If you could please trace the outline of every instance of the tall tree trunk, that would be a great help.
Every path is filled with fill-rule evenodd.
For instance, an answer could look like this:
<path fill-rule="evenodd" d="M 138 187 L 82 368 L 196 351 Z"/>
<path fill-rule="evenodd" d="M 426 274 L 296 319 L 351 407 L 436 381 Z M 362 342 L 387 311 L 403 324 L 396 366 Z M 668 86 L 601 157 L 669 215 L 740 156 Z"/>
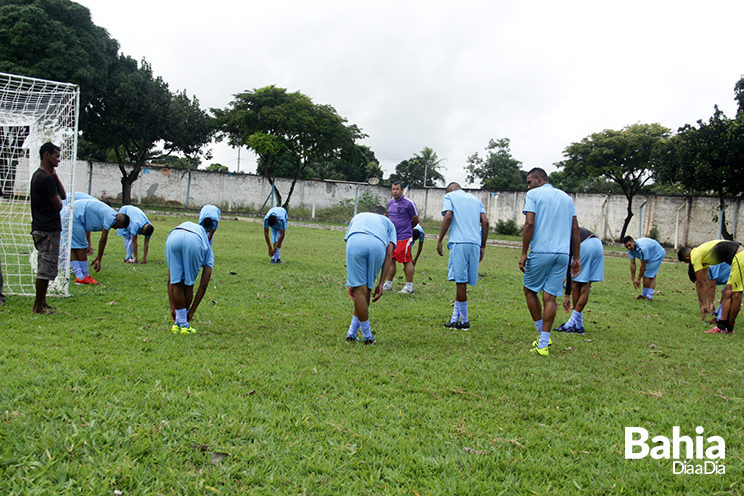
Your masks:
<path fill-rule="evenodd" d="M 726 240 L 733 241 L 733 235 L 728 232 L 726 224 L 726 215 L 724 210 L 723 210 L 726 206 L 724 198 L 722 194 L 719 194 L 719 214 L 721 222 L 721 226 L 722 228 L 721 233 L 722 237 Z"/>
<path fill-rule="evenodd" d="M 626 232 L 631 219 L 634 215 L 632 211 L 632 196 L 625 196 L 628 200 L 627 211 L 627 215 L 624 221 L 620 236 L 620 241 L 626 236 Z"/>
<path fill-rule="evenodd" d="M 308 163 L 302 164 L 298 158 L 297 169 L 292 183 L 284 204 L 283 203 L 283 208 L 288 209 L 291 197 L 297 181 L 302 172 L 306 167 Z"/>

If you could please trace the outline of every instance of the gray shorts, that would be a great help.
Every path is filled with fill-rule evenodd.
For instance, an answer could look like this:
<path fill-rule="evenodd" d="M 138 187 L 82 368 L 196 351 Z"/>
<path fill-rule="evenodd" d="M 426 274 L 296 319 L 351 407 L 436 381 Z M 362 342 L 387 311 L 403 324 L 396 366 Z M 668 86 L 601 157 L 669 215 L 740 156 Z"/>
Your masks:
<path fill-rule="evenodd" d="M 32 231 L 35 246 L 38 252 L 38 256 L 37 279 L 53 281 L 57 276 L 58 272 L 59 253 L 60 241 L 60 232 L 52 232 Z"/>

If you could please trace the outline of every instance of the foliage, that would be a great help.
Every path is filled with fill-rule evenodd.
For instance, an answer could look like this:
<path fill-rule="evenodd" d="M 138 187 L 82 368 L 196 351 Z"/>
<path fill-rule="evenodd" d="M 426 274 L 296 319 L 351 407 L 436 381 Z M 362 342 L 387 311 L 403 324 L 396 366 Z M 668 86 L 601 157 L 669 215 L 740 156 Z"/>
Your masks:
<path fill-rule="evenodd" d="M 184 92 L 173 95 L 162 78 L 154 76 L 150 65 L 144 59 L 140 65 L 130 57 L 120 56 L 112 71 L 105 95 L 85 109 L 90 125 L 84 136 L 98 146 L 113 150 L 122 175 L 122 204 L 131 203 L 131 185 L 138 178 L 143 166 L 154 159 L 179 151 L 189 156 L 189 160 L 180 164 L 193 166 L 193 162 L 199 162 L 195 156 L 211 139 L 213 132 L 207 116 L 199 107 L 197 98 L 190 100 Z M 161 143 L 164 149 L 157 148 Z"/>
<path fill-rule="evenodd" d="M 510 236 L 521 236 L 522 234 L 523 228 L 517 225 L 514 219 L 506 219 L 508 220 L 499 219 L 496 223 L 493 229 L 496 234 Z"/>
<path fill-rule="evenodd" d="M 480 180 L 482 189 L 498 191 L 523 191 L 527 189 L 526 182 L 527 171 L 520 170 L 522 162 L 512 157 L 510 150 L 510 141 L 507 137 L 497 140 L 490 139 L 488 145 L 485 149 L 487 153 L 485 159 L 480 157 L 477 152 L 468 157 L 465 169 L 467 173 L 467 181 L 471 183 Z"/>
<path fill-rule="evenodd" d="M 357 151 L 355 141 L 366 136 L 356 125 L 347 125 L 347 120 L 339 115 L 331 105 L 314 104 L 309 97 L 299 92 L 290 93 L 273 85 L 237 94 L 226 109 L 212 109 L 218 129 L 218 139 L 228 137 L 228 143 L 234 146 L 244 145 L 253 150 L 259 157 L 259 173 L 270 180 L 274 177 L 290 177 L 293 181 L 283 207 L 288 207 L 296 182 L 310 165 L 344 157 L 344 153 L 352 155 Z"/>
<path fill-rule="evenodd" d="M 426 175 L 426 185 L 433 188 L 438 183 L 443 184 L 445 180 L 444 176 L 439 172 L 441 160 L 431 148 L 425 147 L 420 154 L 416 154 L 411 158 L 403 161 L 396 165 L 395 172 L 390 175 L 388 182 L 400 181 L 404 187 L 408 186 L 413 187 L 423 187 L 424 183 L 424 178 Z"/>
<path fill-rule="evenodd" d="M 228 167 L 218 163 L 213 163 L 208 166 L 207 166 L 205 170 L 210 171 L 224 172 L 228 172 L 229 168 Z"/>
<path fill-rule="evenodd" d="M 694 291 L 683 264 L 663 264 L 658 280 L 664 291 L 652 304 L 635 304 L 627 258 L 606 257 L 604 283 L 595 283 L 584 316 L 586 336 L 553 333 L 550 357 L 537 359 L 528 352 L 535 330 L 526 307 L 515 249 L 487 246 L 477 286 L 467 291 L 473 332 L 446 331 L 441 324 L 449 317 L 456 284 L 447 281 L 447 258 L 436 255 L 435 243 L 427 239 L 416 267 L 414 299 L 389 292 L 371 306 L 370 317 L 378 345 L 362 347 L 342 340 L 353 314 L 345 283 L 343 232 L 291 227 L 282 250 L 283 265 L 270 266 L 260 223 L 223 220 L 214 238 L 215 268 L 211 283 L 192 323 L 198 333 L 186 336 L 170 334 L 164 251 L 165 235 L 187 217 L 150 216 L 155 228 L 148 265 L 124 265 L 121 239 L 110 239 L 98 287 L 72 286 L 70 298 L 49 300 L 60 309 L 52 316 L 32 316 L 33 299 L 10 295 L 2 308 L 0 396 L 2 400 L 0 487 L 1 494 L 284 494 L 461 494 L 737 494 L 744 472 L 741 462 L 741 349 L 737 340 L 702 334 Z M 671 460 L 624 460 L 623 427 L 642 426 L 652 435 L 671 436 L 673 425 L 692 438 L 704 418 L 705 435 L 720 435 L 726 442 L 726 475 L 673 476 Z M 227 453 L 227 458 L 212 463 L 214 453 Z M 395 290 L 401 289 L 403 273 L 398 271 Z"/>
<path fill-rule="evenodd" d="M 636 124 L 627 126 L 621 130 L 606 130 L 591 135 L 578 142 L 573 143 L 566 148 L 563 153 L 565 160 L 555 165 L 565 170 L 566 176 L 584 180 L 590 178 L 603 178 L 614 182 L 618 185 L 628 202 L 627 213 L 621 232 L 621 238 L 625 236 L 628 225 L 633 215 L 632 208 L 632 199 L 651 178 L 651 173 L 657 157 L 658 151 L 665 139 L 669 138 L 670 130 L 658 124 Z"/>
<path fill-rule="evenodd" d="M 161 165 L 169 167 L 187 169 L 197 169 L 201 164 L 201 159 L 198 157 L 181 157 L 170 155 L 164 155 L 152 158 L 149 163 Z"/>
<path fill-rule="evenodd" d="M 680 128 L 677 135 L 670 139 L 663 148 L 654 170 L 655 177 L 661 184 L 680 184 L 686 194 L 713 193 L 719 197 L 719 209 L 725 208 L 725 197 L 738 197 L 744 194 L 744 121 L 728 118 L 716 105 L 713 116 L 706 123 L 702 120 L 697 121 L 697 128 L 688 124 Z M 724 236 L 730 238 L 728 232 L 724 232 Z"/>

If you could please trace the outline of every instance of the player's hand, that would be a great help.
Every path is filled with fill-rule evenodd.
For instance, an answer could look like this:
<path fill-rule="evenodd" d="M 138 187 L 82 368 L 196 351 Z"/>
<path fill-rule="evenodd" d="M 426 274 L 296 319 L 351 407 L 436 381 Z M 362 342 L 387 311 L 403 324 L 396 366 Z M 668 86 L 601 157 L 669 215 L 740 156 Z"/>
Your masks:
<path fill-rule="evenodd" d="M 101 265 L 101 260 L 97 258 L 91 264 L 93 268 L 96 273 L 100 271 Z"/>
<path fill-rule="evenodd" d="M 443 255 L 442 241 L 440 239 L 437 244 L 437 252 L 440 256 L 444 256 Z"/>
<path fill-rule="evenodd" d="M 349 297 L 353 300 L 355 300 L 353 289 L 352 287 L 348 287 L 348 291 Z"/>
<path fill-rule="evenodd" d="M 86 250 L 87 255 L 92 255 L 94 252 L 94 248 L 93 250 L 92 246 L 88 246 Z"/>
<path fill-rule="evenodd" d="M 569 295 L 564 295 L 563 302 L 563 307 L 564 311 L 568 313 L 569 312 L 571 311 L 571 299 Z"/>
<path fill-rule="evenodd" d="M 383 285 L 382 281 L 375 287 L 372 302 L 377 302 L 375 301 L 379 300 L 383 293 Z"/>
<path fill-rule="evenodd" d="M 641 285 L 640 280 L 635 280 L 634 278 L 633 282 L 635 290 L 636 288 L 637 290 L 640 286 Z"/>
<path fill-rule="evenodd" d="M 485 250 L 484 246 L 483 248 L 482 246 L 480 249 L 480 255 L 479 262 L 482 262 L 484 258 Z"/>
<path fill-rule="evenodd" d="M 574 258 L 571 267 L 571 274 L 574 278 L 578 276 L 581 271 L 581 265 L 580 260 Z"/>
<path fill-rule="evenodd" d="M 194 314 L 194 308 L 190 309 L 189 310 L 187 313 L 187 322 L 189 322 L 190 323 L 193 318 Z"/>
<path fill-rule="evenodd" d="M 522 272 L 525 273 L 525 269 L 527 257 L 527 253 L 523 253 L 520 258 L 519 263 L 519 267 Z"/>
<path fill-rule="evenodd" d="M 706 317 L 708 313 L 708 309 L 706 305 L 701 305 L 700 309 L 701 311 L 701 316 L 702 316 L 701 320 L 704 322 L 706 321 Z M 711 314 L 712 316 L 712 311 Z"/>

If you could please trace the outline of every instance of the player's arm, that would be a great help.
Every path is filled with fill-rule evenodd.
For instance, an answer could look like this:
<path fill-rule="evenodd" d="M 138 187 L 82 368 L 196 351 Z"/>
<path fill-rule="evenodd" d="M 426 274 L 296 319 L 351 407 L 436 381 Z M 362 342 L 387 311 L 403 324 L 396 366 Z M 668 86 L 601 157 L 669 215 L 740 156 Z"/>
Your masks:
<path fill-rule="evenodd" d="M 273 248 L 270 239 L 269 232 L 269 228 L 264 227 L 264 230 L 265 240 L 268 247 L 270 257 L 271 256 L 273 256 L 274 252 L 273 253 Z"/>
<path fill-rule="evenodd" d="M 635 288 L 637 288 L 638 284 L 635 277 L 636 271 L 636 267 L 635 258 L 631 258 L 630 261 L 630 267 L 631 279 L 633 283 Z"/>
<path fill-rule="evenodd" d="M 571 245 L 573 260 L 571 264 L 571 273 L 574 277 L 578 276 L 581 271 L 580 252 L 580 235 L 578 223 L 576 216 L 574 216 L 572 222 L 572 230 Z"/>
<path fill-rule="evenodd" d="M 452 211 L 448 210 L 445 214 L 438 239 L 437 247 L 437 251 L 440 256 L 443 256 L 442 241 L 447 232 L 448 231 L 452 221 L 453 215 Z"/>
<path fill-rule="evenodd" d="M 645 274 L 647 262 L 646 260 L 641 260 L 638 274 L 638 278 L 637 280 L 640 286 L 640 283 L 644 274 Z"/>
<path fill-rule="evenodd" d="M 283 241 L 285 237 L 286 229 L 282 229 L 281 231 L 280 229 L 280 236 L 278 240 L 274 245 L 275 249 L 281 248 Z"/>
<path fill-rule="evenodd" d="M 534 233 L 535 212 L 526 212 L 525 217 L 525 223 L 523 228 L 523 232 L 522 253 L 519 262 L 519 268 L 524 273 L 530 243 Z"/>
<path fill-rule="evenodd" d="M 482 236 L 480 254 L 480 261 L 482 261 L 484 257 L 485 252 L 485 248 L 487 243 L 489 227 L 489 223 L 487 217 L 484 212 L 480 214 L 480 219 L 482 230 Z"/>
<path fill-rule="evenodd" d="M 91 235 L 90 231 L 86 231 L 86 239 L 87 243 L 86 254 L 91 255 L 94 251 L 92 247 L 91 239 Z"/>
<path fill-rule="evenodd" d="M 59 208 L 53 201 L 53 204 L 57 210 L 57 211 L 61 211 L 62 207 L 62 200 L 66 200 L 66 193 L 63 185 L 57 173 L 57 169 L 53 167 L 50 175 L 54 178 L 58 192 L 59 198 Z"/>
<path fill-rule="evenodd" d="M 415 228 L 419 223 L 419 216 L 417 215 L 411 218 L 411 224 L 412 228 Z"/>
<path fill-rule="evenodd" d="M 695 272 L 696 278 L 696 290 L 698 297 L 702 320 L 705 321 L 708 313 L 714 300 L 711 296 L 709 288 L 711 281 L 709 280 L 707 267 Z M 713 284 L 713 291 L 715 291 L 715 287 Z"/>
<path fill-rule="evenodd" d="M 134 263 L 138 263 L 138 237 L 137 235 L 133 235 L 131 236 L 132 242 L 132 248 Z"/>
<path fill-rule="evenodd" d="M 109 230 L 103 229 L 101 233 L 101 237 L 99 241 L 99 246 L 97 255 L 92 264 L 95 272 L 99 272 L 101 267 L 101 263 L 105 248 L 106 247 Z"/>
<path fill-rule="evenodd" d="M 147 237 L 145 237 L 143 251 L 143 258 L 142 256 L 141 264 L 147 264 L 147 257 L 149 249 L 149 245 L 150 239 Z"/>
<path fill-rule="evenodd" d="M 394 247 L 393 243 L 388 243 L 384 262 L 380 272 L 378 285 L 375 287 L 373 296 L 372 301 L 375 302 L 382 296 L 383 292 L 383 285 L 385 277 L 389 270 L 392 262 L 392 255 Z"/>
<path fill-rule="evenodd" d="M 194 299 L 188 311 L 187 316 L 187 320 L 191 321 L 196 310 L 203 298 L 206 292 L 212 273 L 212 268 L 208 266 L 204 266 L 202 272 L 199 287 L 194 297 Z"/>
<path fill-rule="evenodd" d="M 413 264 L 415 268 L 415 266 L 420 255 L 423 247 L 423 240 L 420 240 L 418 244 L 418 249 L 416 255 L 412 261 Z"/>

